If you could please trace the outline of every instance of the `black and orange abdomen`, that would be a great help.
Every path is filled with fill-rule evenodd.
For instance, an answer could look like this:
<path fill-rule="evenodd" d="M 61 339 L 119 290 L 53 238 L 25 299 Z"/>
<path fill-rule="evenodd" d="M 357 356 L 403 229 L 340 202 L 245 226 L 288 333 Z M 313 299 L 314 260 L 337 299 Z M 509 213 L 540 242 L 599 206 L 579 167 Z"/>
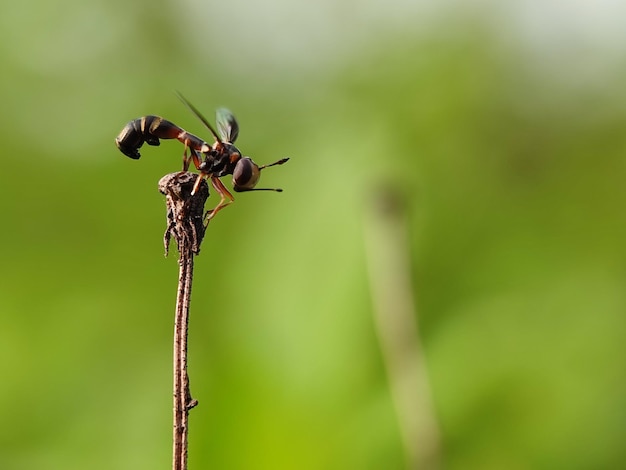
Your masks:
<path fill-rule="evenodd" d="M 122 153 L 131 158 L 136 159 L 140 158 L 139 150 L 144 143 L 152 146 L 156 146 L 160 145 L 160 139 L 176 139 L 191 149 L 201 152 L 207 152 L 212 149 L 206 142 L 181 128 L 173 123 L 158 116 L 148 115 L 129 122 L 122 130 L 116 138 L 115 142 L 118 148 Z"/>

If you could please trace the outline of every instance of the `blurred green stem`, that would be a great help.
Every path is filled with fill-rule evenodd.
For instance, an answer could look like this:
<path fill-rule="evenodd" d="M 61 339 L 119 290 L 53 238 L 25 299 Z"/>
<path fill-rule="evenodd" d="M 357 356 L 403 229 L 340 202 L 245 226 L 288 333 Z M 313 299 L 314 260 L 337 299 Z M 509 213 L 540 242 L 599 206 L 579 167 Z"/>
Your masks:
<path fill-rule="evenodd" d="M 375 192 L 375 198 L 366 215 L 365 231 L 368 265 L 376 328 L 389 380 L 392 397 L 406 454 L 408 469 L 434 469 L 439 467 L 440 457 L 440 435 L 433 407 L 425 360 L 418 333 L 418 323 L 410 270 L 410 245 L 408 240 L 405 201 L 401 194 L 392 187 L 384 187 Z"/>

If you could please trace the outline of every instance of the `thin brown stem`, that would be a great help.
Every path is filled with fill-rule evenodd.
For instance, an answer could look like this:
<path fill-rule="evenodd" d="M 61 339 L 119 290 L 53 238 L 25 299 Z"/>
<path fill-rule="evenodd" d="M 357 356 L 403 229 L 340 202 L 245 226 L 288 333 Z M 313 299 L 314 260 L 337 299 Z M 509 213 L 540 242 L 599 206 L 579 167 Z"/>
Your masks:
<path fill-rule="evenodd" d="M 191 396 L 187 368 L 187 348 L 189 313 L 193 275 L 194 256 L 198 254 L 205 229 L 203 224 L 204 204 L 209 195 L 207 183 L 203 181 L 198 190 L 192 197 L 191 193 L 197 176 L 190 173 L 181 172 L 166 175 L 159 181 L 159 191 L 166 196 L 168 226 L 164 237 L 165 249 L 167 254 L 171 237 L 174 236 L 178 246 L 179 258 L 179 274 L 174 331 L 173 370 L 173 470 L 187 470 L 188 440 L 188 424 L 189 410 L 198 404 Z"/>
<path fill-rule="evenodd" d="M 187 370 L 187 342 L 190 296 L 193 272 L 193 253 L 184 248 L 180 255 L 180 268 L 174 332 L 174 349 L 173 354 L 174 360 L 173 381 L 174 385 L 173 406 L 174 419 L 173 442 L 173 470 L 183 470 L 187 468 L 188 433 L 188 412 L 191 399 L 189 388 L 189 380 Z"/>

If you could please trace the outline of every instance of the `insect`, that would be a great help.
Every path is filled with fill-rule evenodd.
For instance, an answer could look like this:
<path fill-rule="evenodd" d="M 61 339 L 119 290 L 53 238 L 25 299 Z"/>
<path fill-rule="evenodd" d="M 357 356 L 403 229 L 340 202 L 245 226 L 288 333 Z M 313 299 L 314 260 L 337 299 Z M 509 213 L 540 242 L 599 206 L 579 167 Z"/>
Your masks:
<path fill-rule="evenodd" d="M 184 145 L 183 158 L 183 171 L 188 171 L 191 161 L 200 173 L 194 185 L 192 196 L 196 191 L 203 178 L 210 179 L 212 185 L 220 196 L 220 202 L 215 208 L 207 212 L 206 223 L 222 209 L 234 201 L 234 197 L 219 179 L 227 175 L 233 175 L 233 188 L 235 192 L 256 191 L 270 191 L 283 192 L 280 188 L 255 188 L 260 176 L 261 169 L 284 164 L 290 158 L 283 158 L 273 163 L 259 166 L 249 156 L 244 156 L 234 144 L 239 134 L 239 126 L 233 114 L 225 108 L 217 109 L 216 116 L 217 132 L 200 112 L 185 98 L 178 92 L 178 97 L 208 129 L 216 140 L 212 145 L 186 131 L 170 121 L 154 115 L 145 116 L 129 122 L 114 140 L 120 152 L 133 159 L 140 159 L 139 150 L 144 143 L 154 146 L 160 145 L 160 139 L 176 139 Z"/>

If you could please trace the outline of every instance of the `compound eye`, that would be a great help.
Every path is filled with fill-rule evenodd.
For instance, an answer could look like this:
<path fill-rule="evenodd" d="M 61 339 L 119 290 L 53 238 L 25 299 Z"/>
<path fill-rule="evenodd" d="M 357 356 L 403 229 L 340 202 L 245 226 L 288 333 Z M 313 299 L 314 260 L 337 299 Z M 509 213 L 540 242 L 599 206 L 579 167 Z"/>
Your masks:
<path fill-rule="evenodd" d="M 242 191 L 251 190 L 258 182 L 260 174 L 260 168 L 248 157 L 242 157 L 236 164 L 233 174 L 234 191 Z"/>

